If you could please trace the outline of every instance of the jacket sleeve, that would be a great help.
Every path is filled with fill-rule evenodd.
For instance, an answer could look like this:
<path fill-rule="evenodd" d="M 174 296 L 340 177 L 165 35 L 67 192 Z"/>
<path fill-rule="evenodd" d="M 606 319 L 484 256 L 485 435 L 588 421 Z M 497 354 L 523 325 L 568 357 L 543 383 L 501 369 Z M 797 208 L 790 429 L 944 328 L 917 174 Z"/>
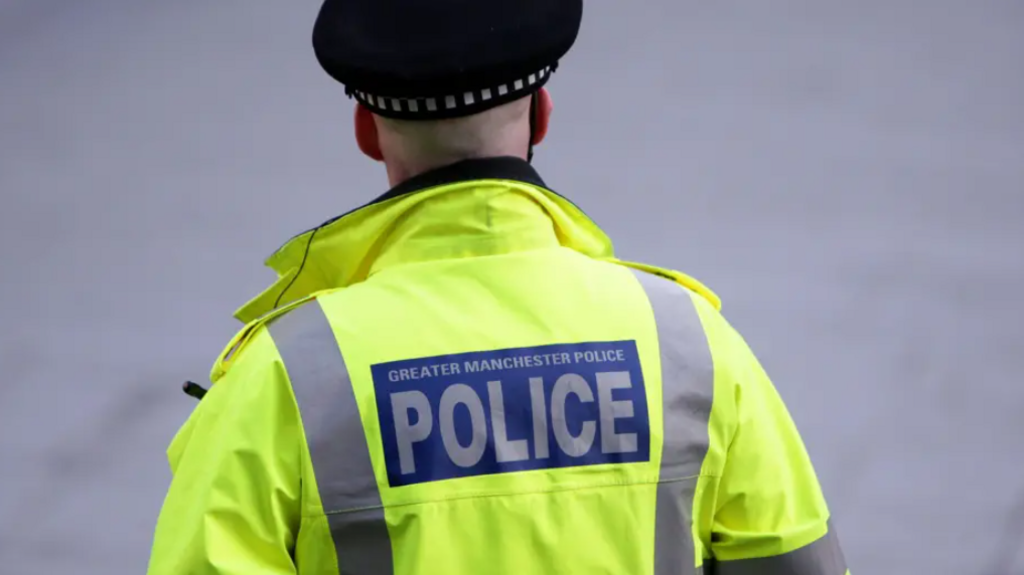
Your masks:
<path fill-rule="evenodd" d="M 796 427 L 779 394 L 757 359 L 739 334 L 720 317 L 717 345 L 713 345 L 716 377 L 716 394 L 722 392 L 733 422 L 718 483 L 709 535 L 711 552 L 716 562 L 716 575 L 745 575 L 757 573 L 774 573 L 790 575 L 843 575 L 848 573 L 844 558 L 830 521 L 828 508 L 810 459 Z"/>
<path fill-rule="evenodd" d="M 300 499 L 301 431 L 297 409 L 280 357 L 266 329 L 260 331 L 233 362 L 232 368 L 211 389 L 176 436 L 168 452 L 174 476 L 159 517 L 148 571 L 149 575 L 291 575 L 297 572 L 292 557 L 301 518 Z"/>

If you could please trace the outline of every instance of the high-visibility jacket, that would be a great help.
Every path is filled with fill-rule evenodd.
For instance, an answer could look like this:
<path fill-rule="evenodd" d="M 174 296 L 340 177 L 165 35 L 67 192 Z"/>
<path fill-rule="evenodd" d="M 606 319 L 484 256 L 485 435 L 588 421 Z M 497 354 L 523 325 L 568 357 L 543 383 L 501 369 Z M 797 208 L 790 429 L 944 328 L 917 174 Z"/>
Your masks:
<path fill-rule="evenodd" d="M 465 162 L 409 180 L 379 200 L 293 239 L 267 261 L 281 279 L 235 314 L 247 324 L 217 361 L 210 376 L 214 385 L 172 442 L 168 455 L 174 475 L 157 527 L 149 575 L 593 574 L 843 575 L 847 571 L 813 467 L 785 406 L 750 349 L 719 313 L 719 300 L 707 288 L 681 273 L 616 260 L 607 236 L 574 205 L 548 189 L 527 163 L 509 157 Z"/>

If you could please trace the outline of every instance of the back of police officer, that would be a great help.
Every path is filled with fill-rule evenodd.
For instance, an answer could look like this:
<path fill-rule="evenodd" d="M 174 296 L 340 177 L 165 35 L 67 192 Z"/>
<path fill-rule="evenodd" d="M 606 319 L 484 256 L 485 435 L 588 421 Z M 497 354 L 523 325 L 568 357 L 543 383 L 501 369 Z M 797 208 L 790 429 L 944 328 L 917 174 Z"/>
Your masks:
<path fill-rule="evenodd" d="M 174 477 L 157 529 L 150 575 L 216 574 L 449 574 L 747 574 L 842 575 L 848 572 L 820 489 L 798 434 L 772 384 L 742 339 L 719 314 L 719 300 L 706 287 L 678 272 L 616 260 L 609 239 L 581 210 L 548 187 L 527 160 L 547 131 L 553 105 L 544 85 L 578 36 L 582 0 L 326 0 L 314 30 L 314 47 L 320 63 L 356 101 L 355 134 L 363 153 L 385 163 L 393 189 L 375 201 L 291 239 L 268 262 L 280 280 L 235 313 L 247 325 L 229 344 L 210 374 L 214 385 L 168 449 Z"/>

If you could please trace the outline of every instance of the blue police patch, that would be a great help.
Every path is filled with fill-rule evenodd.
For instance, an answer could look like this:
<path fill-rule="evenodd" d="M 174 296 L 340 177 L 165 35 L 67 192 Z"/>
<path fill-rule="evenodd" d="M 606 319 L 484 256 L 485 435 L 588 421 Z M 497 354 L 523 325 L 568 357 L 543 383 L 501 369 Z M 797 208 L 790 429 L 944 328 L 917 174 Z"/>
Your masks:
<path fill-rule="evenodd" d="M 389 484 L 393 487 L 454 478 L 548 468 L 648 461 L 650 456 L 650 434 L 645 388 L 635 340 L 522 348 L 415 359 L 374 365 L 372 371 Z"/>

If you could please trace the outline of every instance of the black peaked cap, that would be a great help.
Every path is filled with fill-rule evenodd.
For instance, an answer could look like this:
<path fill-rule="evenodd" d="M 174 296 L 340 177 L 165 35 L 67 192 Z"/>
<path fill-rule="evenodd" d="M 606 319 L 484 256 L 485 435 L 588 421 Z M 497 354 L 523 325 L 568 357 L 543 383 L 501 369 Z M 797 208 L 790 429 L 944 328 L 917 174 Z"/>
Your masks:
<path fill-rule="evenodd" d="M 582 18 L 583 0 L 325 0 L 313 30 L 313 44 L 316 57 L 326 72 L 346 87 L 346 92 L 380 115 L 408 119 L 436 119 L 474 114 L 533 93 L 544 85 L 577 38 Z"/>

